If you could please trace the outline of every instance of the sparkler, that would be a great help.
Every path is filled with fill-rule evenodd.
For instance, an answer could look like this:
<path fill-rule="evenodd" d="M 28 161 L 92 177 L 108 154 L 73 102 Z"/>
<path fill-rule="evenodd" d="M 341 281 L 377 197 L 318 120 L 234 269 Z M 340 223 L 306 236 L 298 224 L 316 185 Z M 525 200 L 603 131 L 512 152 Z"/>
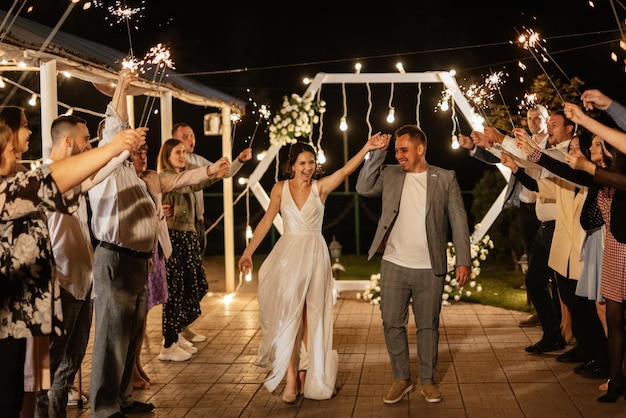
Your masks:
<path fill-rule="evenodd" d="M 155 83 L 158 75 L 160 77 L 157 84 L 157 94 L 160 87 L 160 84 L 165 75 L 167 68 L 175 69 L 174 64 L 170 57 L 170 50 L 166 47 L 159 43 L 148 51 L 144 58 L 143 63 L 154 66 L 155 67 L 149 67 L 144 70 L 139 70 L 145 73 L 153 68 L 154 72 L 152 83 Z M 158 94 L 146 100 L 140 120 L 141 122 L 145 118 L 145 122 L 139 124 L 142 126 L 147 126 L 148 121 L 153 108 L 154 102 Z"/>
<path fill-rule="evenodd" d="M 537 94 L 535 93 L 526 93 L 522 102 L 523 105 L 530 109 L 531 108 L 535 106 L 537 102 Z"/>
<path fill-rule="evenodd" d="M 559 90 L 536 55 L 539 54 L 544 62 L 551 60 L 554 64 L 565 77 L 571 85 L 572 84 L 571 80 L 563 70 L 550 55 L 543 44 L 546 41 L 541 38 L 539 34 L 531 29 L 525 29 L 525 33 L 519 35 L 518 40 L 519 44 L 525 49 L 529 51 L 546 76 L 562 102 L 566 102 L 565 101 Z M 581 93 L 576 89 L 579 94 Z"/>
<path fill-rule="evenodd" d="M 498 93 L 507 113 L 510 122 L 513 130 L 516 128 L 514 123 L 508 107 L 505 101 L 500 88 L 500 84 L 504 83 L 502 76 L 505 74 L 501 71 L 494 73 L 490 68 L 490 75 L 486 78 L 485 83 L 486 87 L 491 89 L 496 88 Z"/>
<path fill-rule="evenodd" d="M 255 125 L 255 128 L 251 137 L 248 147 L 251 148 L 257 132 L 261 120 L 265 120 L 266 121 L 270 119 L 271 115 L 271 113 L 269 109 L 266 105 L 261 105 L 258 112 L 259 116 L 259 121 L 258 119 Z"/>
<path fill-rule="evenodd" d="M 131 7 L 127 6 L 126 0 L 117 0 L 111 5 L 105 5 L 103 0 L 95 0 L 91 2 L 95 8 L 99 8 L 106 9 L 110 15 L 104 18 L 110 21 L 110 26 L 125 23 L 128 34 L 130 54 L 132 56 L 134 55 L 131 34 L 131 20 L 135 21 L 135 30 L 140 19 L 144 17 L 145 7 L 146 0 L 141 0 L 139 7 Z M 84 8 L 88 8 L 87 3 Z"/>

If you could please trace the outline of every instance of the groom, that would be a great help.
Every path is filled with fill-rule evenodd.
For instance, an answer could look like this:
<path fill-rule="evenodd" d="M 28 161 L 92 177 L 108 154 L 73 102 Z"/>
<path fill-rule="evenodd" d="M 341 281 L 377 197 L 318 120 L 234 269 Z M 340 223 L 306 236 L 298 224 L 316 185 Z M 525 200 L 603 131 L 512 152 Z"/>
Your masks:
<path fill-rule="evenodd" d="M 357 193 L 365 197 L 382 196 L 382 212 L 368 258 L 372 258 L 376 252 L 383 252 L 380 270 L 381 308 L 385 339 L 391 363 L 394 382 L 382 401 L 388 404 L 396 403 L 415 388 L 411 380 L 408 341 L 406 327 L 408 320 L 408 307 L 411 302 L 416 326 L 421 392 L 427 402 L 440 402 L 443 396 L 433 377 L 438 358 L 439 320 L 442 296 L 447 267 L 446 249 L 448 238 L 448 219 L 452 228 L 452 239 L 456 254 L 456 277 L 461 288 L 469 280 L 471 260 L 468 220 L 460 189 L 454 172 L 427 164 L 425 157 L 427 142 L 426 134 L 417 125 L 404 125 L 395 132 L 395 155 L 399 165 L 385 165 L 386 149 L 371 151 L 371 158 L 365 162 L 359 174 L 356 186 Z"/>

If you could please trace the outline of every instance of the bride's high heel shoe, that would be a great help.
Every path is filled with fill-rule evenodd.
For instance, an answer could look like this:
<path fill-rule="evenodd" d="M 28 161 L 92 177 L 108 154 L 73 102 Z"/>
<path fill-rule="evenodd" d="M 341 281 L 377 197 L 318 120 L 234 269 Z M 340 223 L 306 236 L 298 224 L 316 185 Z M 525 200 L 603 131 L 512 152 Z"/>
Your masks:
<path fill-rule="evenodd" d="M 297 403 L 300 395 L 300 388 L 299 381 L 296 386 L 296 390 L 294 394 L 287 394 L 284 390 L 282 397 L 283 402 L 289 405 L 293 405 Z"/>

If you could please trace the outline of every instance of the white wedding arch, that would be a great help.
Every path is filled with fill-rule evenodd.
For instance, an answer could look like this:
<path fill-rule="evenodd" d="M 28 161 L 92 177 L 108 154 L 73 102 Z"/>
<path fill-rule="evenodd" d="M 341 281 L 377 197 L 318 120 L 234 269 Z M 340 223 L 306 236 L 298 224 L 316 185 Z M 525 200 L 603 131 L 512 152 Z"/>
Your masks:
<path fill-rule="evenodd" d="M 475 113 L 474 109 L 467 100 L 457 83 L 453 75 L 448 71 L 431 71 L 430 72 L 406 73 L 318 73 L 309 85 L 303 97 L 314 97 L 324 84 L 393 84 L 410 83 L 414 84 L 427 83 L 437 83 L 442 84 L 453 99 L 454 103 L 474 130 L 483 130 L 482 119 Z M 277 155 L 282 145 L 271 145 L 267 150 L 266 154 L 248 178 L 248 186 L 265 211 L 269 204 L 269 196 L 259 182 Z M 476 242 L 484 236 L 501 211 L 504 200 L 506 187 L 505 187 L 481 222 L 479 228 L 472 234 L 472 241 Z M 282 218 L 278 214 L 274 221 L 274 225 L 281 235 L 283 230 Z M 498 167 L 508 183 L 510 177 L 510 170 L 498 163 Z M 230 261 L 227 254 L 226 264 L 235 262 L 234 258 Z"/>

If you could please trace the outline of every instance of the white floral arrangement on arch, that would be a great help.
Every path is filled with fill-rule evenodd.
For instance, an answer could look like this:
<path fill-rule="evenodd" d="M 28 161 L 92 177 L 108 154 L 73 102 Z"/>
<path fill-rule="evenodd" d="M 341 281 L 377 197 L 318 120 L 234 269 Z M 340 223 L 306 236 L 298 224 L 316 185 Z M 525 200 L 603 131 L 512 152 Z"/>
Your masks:
<path fill-rule="evenodd" d="M 297 142 L 299 138 L 309 138 L 312 131 L 312 125 L 319 123 L 319 115 L 326 112 L 326 104 L 324 100 L 315 101 L 311 95 L 306 95 L 302 97 L 294 93 L 290 97 L 284 96 L 281 108 L 277 114 L 273 117 L 268 129 L 270 144 L 283 146 Z"/>
<path fill-rule="evenodd" d="M 481 261 L 485 261 L 490 249 L 494 249 L 494 244 L 489 235 L 485 235 L 481 240 L 476 243 L 470 243 L 470 248 L 472 263 L 470 281 L 463 287 L 459 287 L 455 275 L 456 256 L 453 244 L 450 242 L 447 243 L 447 256 L 448 272 L 445 278 L 444 289 L 442 296 L 442 306 L 450 305 L 450 300 L 456 301 L 460 301 L 463 296 L 469 297 L 472 293 L 472 289 L 478 292 L 482 292 L 482 286 L 474 280 L 479 276 L 481 271 L 480 266 Z M 370 286 L 361 294 L 357 292 L 356 299 L 362 299 L 374 305 L 380 305 L 380 273 L 370 275 Z M 481 224 L 475 224 L 475 231 L 479 228 Z M 470 290 L 465 288 L 469 286 Z"/>

